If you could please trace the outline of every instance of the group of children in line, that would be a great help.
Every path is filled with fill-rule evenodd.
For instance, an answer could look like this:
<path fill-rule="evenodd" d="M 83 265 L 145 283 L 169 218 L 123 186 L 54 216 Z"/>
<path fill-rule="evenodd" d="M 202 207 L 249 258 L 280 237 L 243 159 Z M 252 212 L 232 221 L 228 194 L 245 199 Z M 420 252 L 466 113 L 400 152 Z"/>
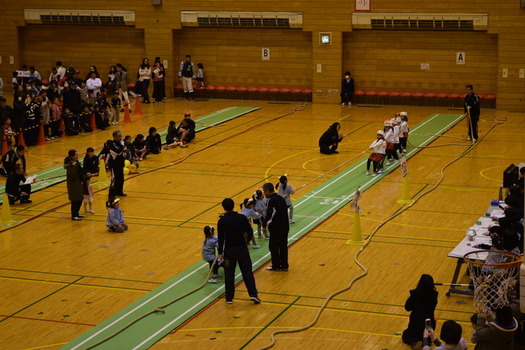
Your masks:
<path fill-rule="evenodd" d="M 268 200 L 263 194 L 262 190 L 256 190 L 250 198 L 245 198 L 240 205 L 241 214 L 247 217 L 251 223 L 257 225 L 257 238 L 263 238 L 269 240 L 270 238 L 267 227 L 267 222 L 266 213 Z M 218 247 L 218 240 L 214 233 L 214 228 L 211 226 L 205 226 L 204 231 L 205 238 L 202 249 L 202 258 L 209 263 L 211 268 L 216 256 L 216 250 Z M 293 207 L 291 197 L 295 192 L 290 184 L 288 184 L 288 179 L 286 175 L 279 177 L 279 182 L 275 186 L 279 195 L 285 198 L 288 208 L 289 223 L 296 223 L 293 219 Z M 220 277 L 217 270 L 223 265 L 218 260 L 213 267 L 212 276 L 208 282 L 211 283 L 217 283 L 217 277 Z M 251 241 L 246 243 L 252 245 L 252 248 L 257 249 L 261 247 L 256 241 L 255 234 Z"/>
<path fill-rule="evenodd" d="M 399 161 L 399 155 L 406 153 L 409 128 L 408 125 L 408 117 L 407 112 L 396 113 L 393 119 L 385 121 L 383 130 L 377 130 L 377 138 L 368 148 L 373 151 L 367 161 L 367 168 L 366 175 L 376 176 L 384 172 L 383 166 L 386 157 L 387 160 L 386 165 Z M 373 165 L 372 173 L 370 173 L 370 165 Z"/>

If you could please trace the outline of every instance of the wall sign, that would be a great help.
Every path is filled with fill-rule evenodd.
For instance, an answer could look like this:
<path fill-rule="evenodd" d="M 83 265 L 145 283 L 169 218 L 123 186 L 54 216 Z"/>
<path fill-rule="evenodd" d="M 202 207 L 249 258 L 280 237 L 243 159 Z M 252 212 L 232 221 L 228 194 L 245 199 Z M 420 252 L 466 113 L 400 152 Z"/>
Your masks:
<path fill-rule="evenodd" d="M 262 55 L 261 58 L 263 60 L 270 60 L 270 49 L 268 48 L 262 48 L 261 55 Z"/>
<path fill-rule="evenodd" d="M 371 0 L 355 0 L 355 11 L 370 11 L 371 9 Z"/>

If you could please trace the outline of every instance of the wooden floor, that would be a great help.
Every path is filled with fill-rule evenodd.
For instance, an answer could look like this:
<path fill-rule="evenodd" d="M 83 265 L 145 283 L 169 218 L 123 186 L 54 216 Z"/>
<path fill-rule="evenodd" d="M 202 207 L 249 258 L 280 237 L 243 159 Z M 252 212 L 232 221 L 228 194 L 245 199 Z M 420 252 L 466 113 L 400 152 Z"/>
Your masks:
<path fill-rule="evenodd" d="M 19 227 L 0 227 L 0 342 L 2 349 L 57 349 L 199 260 L 203 226 L 216 223 L 222 198 L 231 197 L 237 202 L 249 196 L 267 180 L 276 182 L 278 176 L 287 173 L 292 186 L 297 187 L 325 173 L 366 149 L 385 120 L 401 109 L 408 111 L 411 126 L 433 113 L 461 113 L 444 108 L 388 107 L 376 108 L 353 106 L 312 105 L 285 117 L 272 121 L 296 108 L 298 104 L 274 104 L 258 101 L 199 101 L 194 103 L 168 99 L 164 104 L 143 106 L 144 117 L 121 128 L 125 134 L 145 133 L 150 125 L 164 130 L 170 120 L 179 120 L 186 110 L 198 117 L 231 106 L 254 106 L 262 109 L 198 134 L 196 142 L 186 149 L 174 149 L 151 156 L 140 165 L 140 171 L 159 169 L 127 180 L 122 206 L 131 230 L 123 234 L 110 234 L 105 229 L 105 188 L 95 194 L 94 209 L 97 213 L 80 222 L 69 221 L 69 205 L 64 183 L 34 194 L 32 205 L 17 205 L 12 208 L 14 219 L 20 220 Z M 381 229 L 361 257 L 370 274 L 331 303 L 314 328 L 302 333 L 278 336 L 276 349 L 407 349 L 398 337 L 408 323 L 408 313 L 402 308 L 410 290 L 415 287 L 421 273 L 429 273 L 439 282 L 450 282 L 456 261 L 446 255 L 463 237 L 466 230 L 497 196 L 503 170 L 511 163 L 521 162 L 525 143 L 516 131 L 525 128 L 525 114 L 483 109 L 479 133 L 484 135 L 496 118 L 506 118 L 505 124 L 495 128 L 467 155 L 447 170 L 443 184 L 409 210 Z M 290 247 L 290 271 L 286 273 L 256 272 L 255 277 L 263 304 L 256 306 L 248 302 L 244 284 L 238 286 L 234 306 L 228 306 L 220 299 L 153 347 L 157 349 L 255 349 L 268 343 L 270 332 L 279 329 L 303 326 L 309 322 L 326 296 L 343 287 L 359 272 L 352 259 L 358 247 L 346 244 L 354 221 L 347 206 Z M 398 169 L 364 193 L 361 203 L 363 234 L 370 233 L 374 227 L 400 208 L 401 176 Z M 29 174 L 63 162 L 69 148 L 83 152 L 89 145 L 99 149 L 114 129 L 57 140 L 47 146 L 30 148 L 27 153 Z M 466 147 L 450 146 L 422 150 L 409 163 L 412 195 L 431 187 L 438 180 L 440 168 L 458 155 Z M 462 324 L 466 339 L 470 341 L 471 329 L 468 320 L 473 311 L 470 296 L 445 296 L 446 289 L 441 287 L 436 315 L 440 320 L 453 319 Z M 316 148 L 319 137 L 333 121 L 339 121 L 349 136 L 342 142 L 339 155 L 321 156 Z M 296 199 L 338 172 L 334 172 L 297 192 Z M 461 123 L 445 135 L 464 138 L 465 124 Z M 433 144 L 466 143 L 452 138 L 441 138 Z M 186 156 L 190 157 L 170 167 L 163 167 Z"/>

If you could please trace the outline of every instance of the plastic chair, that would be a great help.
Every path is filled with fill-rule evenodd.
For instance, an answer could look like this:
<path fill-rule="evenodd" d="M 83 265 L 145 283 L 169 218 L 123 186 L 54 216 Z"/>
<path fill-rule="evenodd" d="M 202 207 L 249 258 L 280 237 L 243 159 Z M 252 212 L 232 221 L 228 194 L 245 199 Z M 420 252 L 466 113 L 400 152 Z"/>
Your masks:
<path fill-rule="evenodd" d="M 377 92 L 378 94 L 377 90 L 366 90 L 365 93 L 365 95 L 370 97 L 377 96 Z"/>
<path fill-rule="evenodd" d="M 237 90 L 239 93 L 240 91 L 241 99 L 244 100 L 244 96 L 248 90 L 248 87 L 246 86 L 239 86 L 238 85 Z"/>
<path fill-rule="evenodd" d="M 425 94 L 426 93 L 421 91 L 417 91 L 412 94 L 412 95 L 415 99 L 417 107 L 418 105 L 419 107 L 419 99 L 423 97 Z"/>
<path fill-rule="evenodd" d="M 455 107 L 455 103 L 457 102 L 460 97 L 462 97 L 462 94 L 457 92 L 450 92 L 449 94 L 448 92 L 448 97 L 451 101 L 452 103 L 452 107 Z"/>
<path fill-rule="evenodd" d="M 273 100 L 276 101 L 276 97 L 279 92 L 280 92 L 280 88 L 278 87 L 270 87 L 269 86 L 268 91 L 273 94 Z"/>
<path fill-rule="evenodd" d="M 484 99 L 488 100 L 489 102 L 489 108 L 491 108 L 491 101 L 495 101 L 497 97 L 498 96 L 494 93 L 487 93 L 486 95 L 485 93 Z"/>
<path fill-rule="evenodd" d="M 385 90 L 381 90 L 377 91 L 377 97 L 378 95 L 381 99 L 381 105 L 384 105 L 384 97 L 388 96 L 389 95 L 389 91 Z"/>

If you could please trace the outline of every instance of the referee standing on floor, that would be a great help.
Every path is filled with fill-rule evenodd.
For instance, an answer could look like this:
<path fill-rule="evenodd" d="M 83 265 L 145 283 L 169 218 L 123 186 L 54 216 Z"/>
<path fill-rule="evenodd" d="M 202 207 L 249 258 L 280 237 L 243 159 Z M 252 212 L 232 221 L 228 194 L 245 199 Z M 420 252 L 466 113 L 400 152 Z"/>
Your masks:
<path fill-rule="evenodd" d="M 122 135 L 120 131 L 117 130 L 113 132 L 113 141 L 111 141 L 109 147 L 110 155 L 108 163 L 108 166 L 111 171 L 111 183 L 109 192 L 109 196 L 108 196 L 110 200 L 118 196 L 128 196 L 123 193 L 124 178 L 124 174 L 123 172 L 124 168 L 125 160 L 123 153 L 125 148 L 122 142 Z"/>
<path fill-rule="evenodd" d="M 464 100 L 464 111 L 467 116 L 468 120 L 468 136 L 466 140 L 476 142 L 478 138 L 478 123 L 480 115 L 480 99 L 478 95 L 474 93 L 473 85 L 467 85 L 466 88 L 467 94 Z"/>
<path fill-rule="evenodd" d="M 235 291 L 235 269 L 238 262 L 250 299 L 256 304 L 262 302 L 258 297 L 255 281 L 252 270 L 252 263 L 247 245 L 253 236 L 253 229 L 247 217 L 234 211 L 234 202 L 231 198 L 227 198 L 222 201 L 222 206 L 225 211 L 221 216 L 217 224 L 218 236 L 218 247 L 219 259 L 224 261 L 226 303 L 232 305 Z"/>
<path fill-rule="evenodd" d="M 288 241 L 289 225 L 288 210 L 286 202 L 284 198 L 275 192 L 274 184 L 266 183 L 262 186 L 262 190 L 266 198 L 268 198 L 266 218 L 268 227 L 270 234 L 269 248 L 271 254 L 272 266 L 265 268 L 270 271 L 288 271 Z"/>

